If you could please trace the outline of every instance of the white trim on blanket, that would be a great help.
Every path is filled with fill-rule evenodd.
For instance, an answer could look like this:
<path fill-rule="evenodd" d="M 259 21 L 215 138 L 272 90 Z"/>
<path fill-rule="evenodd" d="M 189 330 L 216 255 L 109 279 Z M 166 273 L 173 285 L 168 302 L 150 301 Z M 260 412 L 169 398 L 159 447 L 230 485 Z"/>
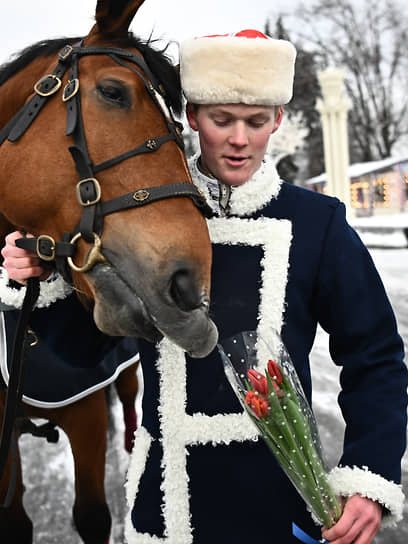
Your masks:
<path fill-rule="evenodd" d="M 76 394 L 59 401 L 52 402 L 44 401 L 23 395 L 22 400 L 26 404 L 40 408 L 46 408 L 46 409 L 63 407 L 76 402 L 100 389 L 104 388 L 115 381 L 121 372 L 133 364 L 139 361 L 139 354 L 137 353 L 128 359 L 120 363 L 116 368 L 114 373 L 106 379 L 97 383 L 90 387 Z M 8 385 L 9 379 L 9 372 L 7 364 L 7 344 L 5 326 L 3 313 L 0 311 L 0 367 L 1 375 L 6 385 Z"/>

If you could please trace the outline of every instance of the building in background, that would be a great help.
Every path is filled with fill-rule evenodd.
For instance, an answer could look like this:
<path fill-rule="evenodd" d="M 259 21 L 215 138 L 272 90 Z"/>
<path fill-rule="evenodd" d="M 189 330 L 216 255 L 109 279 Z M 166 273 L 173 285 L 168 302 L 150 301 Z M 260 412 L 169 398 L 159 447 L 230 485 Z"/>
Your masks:
<path fill-rule="evenodd" d="M 408 156 L 403 158 L 390 158 L 377 161 L 362 163 L 357 163 L 349 166 L 348 171 L 350 182 L 350 198 L 355 217 L 367 217 L 408 212 Z M 308 179 L 305 183 L 308 188 L 325 194 L 327 183 L 327 173 Z"/>

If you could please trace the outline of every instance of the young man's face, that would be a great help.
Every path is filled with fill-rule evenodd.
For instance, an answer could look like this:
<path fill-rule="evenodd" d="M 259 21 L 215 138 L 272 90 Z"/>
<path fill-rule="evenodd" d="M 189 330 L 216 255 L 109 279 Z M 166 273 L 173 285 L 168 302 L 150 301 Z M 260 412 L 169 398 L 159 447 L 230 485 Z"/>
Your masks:
<path fill-rule="evenodd" d="M 262 106 L 255 106 L 243 104 L 200 105 L 196 108 L 189 104 L 187 108 L 187 118 L 192 129 L 198 131 L 200 141 L 202 166 L 220 181 L 228 185 L 235 186 L 242 185 L 259 169 L 266 150 L 270 134 L 276 130 L 280 124 L 282 112 L 281 108 Z"/>

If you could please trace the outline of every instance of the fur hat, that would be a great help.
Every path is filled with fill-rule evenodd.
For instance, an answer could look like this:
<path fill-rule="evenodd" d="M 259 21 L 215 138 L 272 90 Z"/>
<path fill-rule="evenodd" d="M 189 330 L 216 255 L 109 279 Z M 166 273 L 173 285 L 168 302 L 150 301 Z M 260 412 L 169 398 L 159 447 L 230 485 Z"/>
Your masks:
<path fill-rule="evenodd" d="M 254 105 L 282 105 L 288 103 L 292 96 L 296 50 L 292 43 L 288 41 L 269 38 L 257 30 L 244 30 L 234 34 L 207 36 L 190 39 L 182 43 L 180 49 L 180 73 L 183 90 L 187 100 L 196 104 L 239 103 Z"/>

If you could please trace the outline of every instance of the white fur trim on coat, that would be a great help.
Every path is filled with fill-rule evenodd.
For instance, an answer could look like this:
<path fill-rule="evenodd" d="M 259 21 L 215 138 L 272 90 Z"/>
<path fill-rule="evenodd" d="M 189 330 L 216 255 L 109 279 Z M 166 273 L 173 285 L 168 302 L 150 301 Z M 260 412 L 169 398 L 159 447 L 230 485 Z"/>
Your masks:
<path fill-rule="evenodd" d="M 147 534 L 136 533 L 131 520 L 131 512 L 135 498 L 137 494 L 140 480 L 145 468 L 145 464 L 150 448 L 152 441 L 152 437 L 144 427 L 139 427 L 135 433 L 135 441 L 138 447 L 132 453 L 127 474 L 127 480 L 125 485 L 127 502 L 129 508 L 129 512 L 125 522 L 125 535 L 127 544 L 153 544 L 163 542 L 160 538 Z"/>
<path fill-rule="evenodd" d="M 245 103 L 251 105 L 282 105 L 288 103 L 292 96 L 296 50 L 292 43 L 284 40 L 230 36 L 218 36 L 191 39 L 182 43 L 180 49 L 180 72 L 183 91 L 188 101 L 197 104 Z"/>
<path fill-rule="evenodd" d="M 370 471 L 365 467 L 361 468 L 357 467 L 336 467 L 329 473 L 329 479 L 335 493 L 340 496 L 347 497 L 357 494 L 377 502 L 384 506 L 386 510 L 383 517 L 382 527 L 394 527 L 402 518 L 404 496 L 401 486 L 391 481 L 387 480 L 381 476 Z"/>
<path fill-rule="evenodd" d="M 273 199 L 277 198 L 279 194 L 282 182 L 276 169 L 275 164 L 272 158 L 266 155 L 260 167 L 248 181 L 241 186 L 232 187 L 230 202 L 230 214 L 242 217 L 249 216 L 261 209 Z M 192 177 L 194 183 L 206 197 L 208 203 L 217 214 L 219 213 L 219 206 L 211 197 L 207 184 L 206 177 L 201 173 L 197 164 L 200 154 L 198 153 L 188 160 L 188 164 Z"/>
<path fill-rule="evenodd" d="M 161 489 L 163 493 L 162 510 L 165 530 L 163 538 L 136 531 L 131 522 L 131 513 L 128 514 L 126 535 L 129 544 L 193 544 L 193 531 L 189 508 L 189 479 L 187 471 L 187 446 L 211 444 L 215 447 L 219 444 L 228 444 L 232 442 L 255 441 L 259 439 L 258 430 L 246 413 L 221 413 L 211 416 L 200 413 L 186 414 L 187 391 L 186 358 L 183 350 L 165 338 L 159 345 L 159 356 L 157 367 L 160 377 L 159 415 L 163 448 Z M 263 246 L 264 256 L 261 262 L 261 280 L 258 333 L 270 344 L 273 356 L 279 350 L 278 334 L 282 328 L 290 248 L 292 234 L 290 221 L 270 218 L 244 219 L 235 218 L 213 218 L 208 221 L 210 236 L 213 243 L 231 245 Z M 127 500 L 131 511 L 139 487 L 139 483 L 145 469 L 151 443 L 148 432 L 137 430 L 135 437 L 135 442 L 128 474 Z"/>
<path fill-rule="evenodd" d="M 40 282 L 40 294 L 37 302 L 36 307 L 40 308 L 49 306 L 57 300 L 65 298 L 72 293 L 73 289 L 68 283 L 66 283 L 60 275 L 55 273 L 51 275 L 48 279 Z M 19 289 L 9 286 L 9 277 L 6 269 L 0 266 L 0 301 L 4 304 L 13 308 L 20 309 L 22 306 L 26 290 L 25 286 Z"/>

